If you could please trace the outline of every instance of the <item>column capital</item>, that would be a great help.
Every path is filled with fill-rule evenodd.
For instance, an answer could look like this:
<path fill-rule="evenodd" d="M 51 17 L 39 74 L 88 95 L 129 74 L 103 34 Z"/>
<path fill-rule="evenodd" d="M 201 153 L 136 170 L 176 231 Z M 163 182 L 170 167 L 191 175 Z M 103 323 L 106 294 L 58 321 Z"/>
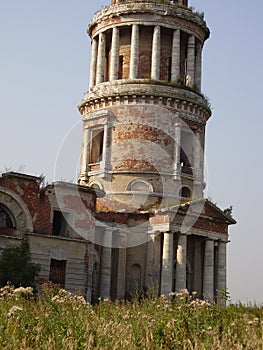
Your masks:
<path fill-rule="evenodd" d="M 213 242 L 214 244 L 218 242 L 215 238 L 207 237 L 205 237 L 204 241 L 207 242 Z"/>

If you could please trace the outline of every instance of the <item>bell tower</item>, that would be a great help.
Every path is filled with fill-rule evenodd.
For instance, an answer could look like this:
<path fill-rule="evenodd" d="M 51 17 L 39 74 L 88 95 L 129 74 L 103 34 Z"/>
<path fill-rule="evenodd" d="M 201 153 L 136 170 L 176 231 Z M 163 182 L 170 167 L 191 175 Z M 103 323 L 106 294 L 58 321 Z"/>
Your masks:
<path fill-rule="evenodd" d="M 79 184 L 102 189 L 107 195 L 98 202 L 98 209 L 104 211 L 135 210 L 147 210 L 156 207 L 165 207 L 191 200 L 202 199 L 205 186 L 204 179 L 204 159 L 205 125 L 211 114 L 209 104 L 201 91 L 202 52 L 204 43 L 210 34 L 202 15 L 193 11 L 188 5 L 188 0 L 168 1 L 112 0 L 110 6 L 105 7 L 95 15 L 87 30 L 92 42 L 89 89 L 79 106 L 83 122 L 82 152 Z"/>

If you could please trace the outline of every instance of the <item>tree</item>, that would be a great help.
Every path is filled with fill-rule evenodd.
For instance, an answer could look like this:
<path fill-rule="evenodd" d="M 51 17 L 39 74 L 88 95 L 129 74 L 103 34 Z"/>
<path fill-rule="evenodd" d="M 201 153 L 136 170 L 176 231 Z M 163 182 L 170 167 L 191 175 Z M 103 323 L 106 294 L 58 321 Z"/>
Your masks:
<path fill-rule="evenodd" d="M 8 247 L 4 249 L 0 256 L 0 286 L 5 286 L 8 282 L 17 287 L 21 286 L 28 287 L 30 286 L 34 288 L 36 285 L 36 278 L 40 271 L 40 265 L 32 262 L 31 258 L 30 247 L 29 243 L 28 238 L 24 238 L 22 241 L 20 246 L 14 246 Z"/>

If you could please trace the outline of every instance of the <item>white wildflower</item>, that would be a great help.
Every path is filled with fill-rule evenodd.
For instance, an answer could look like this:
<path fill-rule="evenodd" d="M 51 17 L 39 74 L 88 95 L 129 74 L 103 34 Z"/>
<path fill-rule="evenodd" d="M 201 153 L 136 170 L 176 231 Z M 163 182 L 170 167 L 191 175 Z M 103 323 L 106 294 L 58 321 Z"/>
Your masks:
<path fill-rule="evenodd" d="M 8 317 L 12 317 L 10 316 L 14 315 L 14 313 L 23 311 L 24 310 L 20 307 L 16 306 L 12 306 L 8 313 L 7 314 Z"/>

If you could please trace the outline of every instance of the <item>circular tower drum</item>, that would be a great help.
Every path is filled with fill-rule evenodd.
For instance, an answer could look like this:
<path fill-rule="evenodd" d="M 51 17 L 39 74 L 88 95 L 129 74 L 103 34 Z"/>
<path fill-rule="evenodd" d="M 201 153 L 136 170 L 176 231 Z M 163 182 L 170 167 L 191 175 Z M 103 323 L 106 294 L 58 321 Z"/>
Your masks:
<path fill-rule="evenodd" d="M 189 8 L 187 1 L 146 1 L 112 0 L 111 5 L 104 8 L 96 14 L 88 28 L 88 32 L 92 40 L 92 50 L 90 72 L 90 88 L 79 106 L 79 110 L 83 118 L 83 132 L 81 166 L 79 184 L 101 188 L 106 192 L 105 198 L 99 200 L 98 209 L 107 211 L 132 210 L 146 210 L 157 207 L 171 205 L 203 197 L 204 183 L 204 154 L 205 125 L 211 114 L 208 102 L 201 93 L 201 72 L 203 44 L 210 34 L 202 15 Z"/>

